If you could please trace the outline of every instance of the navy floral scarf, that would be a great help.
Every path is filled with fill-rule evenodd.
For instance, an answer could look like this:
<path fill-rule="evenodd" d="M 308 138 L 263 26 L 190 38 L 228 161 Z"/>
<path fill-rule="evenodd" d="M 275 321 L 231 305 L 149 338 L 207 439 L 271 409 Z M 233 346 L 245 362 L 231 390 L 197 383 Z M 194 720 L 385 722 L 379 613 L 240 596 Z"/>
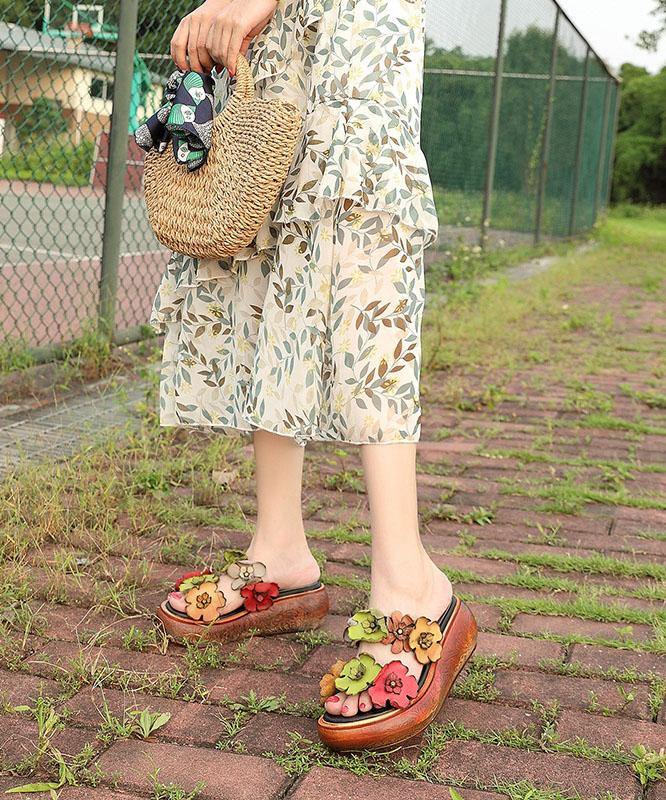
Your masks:
<path fill-rule="evenodd" d="M 162 153 L 171 139 L 175 159 L 180 164 L 186 164 L 189 171 L 194 171 L 203 165 L 206 161 L 211 144 L 211 137 L 214 112 L 214 80 L 211 75 L 192 71 L 175 70 L 170 75 L 165 86 L 163 105 L 134 132 L 135 142 L 146 151 L 155 148 Z"/>

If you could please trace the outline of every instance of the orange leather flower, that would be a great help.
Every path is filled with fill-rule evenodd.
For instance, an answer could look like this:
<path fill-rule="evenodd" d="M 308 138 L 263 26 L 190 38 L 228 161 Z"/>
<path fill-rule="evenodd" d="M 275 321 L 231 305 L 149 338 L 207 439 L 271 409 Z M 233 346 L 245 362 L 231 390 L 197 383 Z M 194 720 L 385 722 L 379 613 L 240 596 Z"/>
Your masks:
<path fill-rule="evenodd" d="M 320 679 L 320 695 L 322 702 L 326 700 L 336 693 L 335 679 L 339 677 L 346 662 L 339 658 L 331 667 L 327 673 Z"/>
<path fill-rule="evenodd" d="M 425 664 L 436 661 L 440 658 L 442 649 L 441 642 L 443 635 L 438 623 L 429 621 L 426 617 L 419 617 L 416 621 L 409 638 L 409 645 L 420 664 Z"/>
<path fill-rule="evenodd" d="M 227 604 L 223 593 L 218 590 L 217 583 L 206 581 L 189 590 L 185 595 L 185 600 L 187 604 L 186 611 L 187 615 L 191 618 L 198 621 L 211 622 L 217 618 L 222 608 Z"/>
<path fill-rule="evenodd" d="M 397 654 L 404 651 L 408 652 L 410 648 L 409 643 L 409 638 L 414 627 L 414 620 L 408 615 L 403 615 L 395 610 L 387 620 L 388 635 L 381 642 L 385 644 L 391 644 L 391 649 L 392 653 Z"/>

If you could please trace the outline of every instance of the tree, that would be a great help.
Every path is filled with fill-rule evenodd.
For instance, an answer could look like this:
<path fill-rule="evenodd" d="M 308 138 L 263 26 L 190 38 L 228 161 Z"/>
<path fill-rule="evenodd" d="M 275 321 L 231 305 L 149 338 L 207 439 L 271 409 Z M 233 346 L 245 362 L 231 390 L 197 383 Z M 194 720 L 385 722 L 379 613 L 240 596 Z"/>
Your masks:
<path fill-rule="evenodd" d="M 626 63 L 621 70 L 623 85 L 622 100 L 620 109 L 613 189 L 613 198 L 617 201 L 660 203 L 666 202 L 666 66 L 658 75 L 650 75 L 645 69 Z"/>
<path fill-rule="evenodd" d="M 657 0 L 657 5 L 651 13 L 656 17 L 660 17 L 662 21 L 660 26 L 653 30 L 645 30 L 641 32 L 637 43 L 639 47 L 651 51 L 656 51 L 660 40 L 663 34 L 666 33 L 666 0 Z"/>

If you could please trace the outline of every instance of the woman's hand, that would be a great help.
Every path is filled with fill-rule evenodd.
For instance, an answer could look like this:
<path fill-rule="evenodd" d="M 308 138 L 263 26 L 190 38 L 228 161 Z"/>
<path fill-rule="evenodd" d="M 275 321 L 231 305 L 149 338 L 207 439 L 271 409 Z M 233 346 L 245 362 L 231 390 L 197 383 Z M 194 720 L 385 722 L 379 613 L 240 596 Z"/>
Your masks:
<path fill-rule="evenodd" d="M 181 20 L 171 40 L 171 57 L 180 70 L 191 69 L 200 72 L 208 72 L 216 65 L 225 66 L 231 74 L 235 74 L 236 62 L 239 53 L 246 53 L 251 39 L 260 33 L 273 16 L 279 0 L 207 0 L 201 6 Z"/>

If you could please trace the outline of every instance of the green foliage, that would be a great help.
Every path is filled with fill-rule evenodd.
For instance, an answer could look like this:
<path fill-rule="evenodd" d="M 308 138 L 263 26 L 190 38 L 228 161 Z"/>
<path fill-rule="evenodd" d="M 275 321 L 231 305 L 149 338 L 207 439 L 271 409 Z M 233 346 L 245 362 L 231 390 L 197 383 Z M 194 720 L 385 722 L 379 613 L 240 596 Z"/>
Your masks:
<path fill-rule="evenodd" d="M 623 87 L 618 129 L 617 148 L 613 188 L 613 199 L 619 202 L 666 203 L 666 67 L 658 75 L 651 75 L 644 69 L 626 63 L 622 69 Z"/>
<path fill-rule="evenodd" d="M 636 759 L 633 768 L 639 779 L 642 786 L 646 786 L 649 782 L 660 780 L 666 775 L 666 752 L 663 747 L 658 753 L 647 749 L 642 745 L 638 745 L 631 750 Z"/>
<path fill-rule="evenodd" d="M 15 152 L 7 153 L 0 158 L 0 179 L 28 180 L 68 186 L 88 186 L 95 142 L 86 140 L 75 146 L 57 141 L 52 135 L 47 139 L 39 139 Z"/>

